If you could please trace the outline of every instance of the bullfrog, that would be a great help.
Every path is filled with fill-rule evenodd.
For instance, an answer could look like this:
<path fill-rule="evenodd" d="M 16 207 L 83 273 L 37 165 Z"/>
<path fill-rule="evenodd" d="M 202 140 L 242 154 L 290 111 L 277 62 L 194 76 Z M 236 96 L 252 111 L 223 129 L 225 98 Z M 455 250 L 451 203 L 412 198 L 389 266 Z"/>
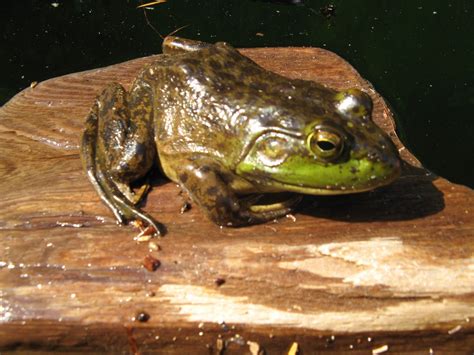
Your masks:
<path fill-rule="evenodd" d="M 156 169 L 181 187 L 212 221 L 221 226 L 235 227 L 265 222 L 288 214 L 299 202 L 301 194 L 318 195 L 333 195 L 364 192 L 392 182 L 400 173 L 400 159 L 396 148 L 388 136 L 371 120 L 373 102 L 368 94 L 358 89 L 336 90 L 313 81 L 286 78 L 264 69 L 225 42 L 212 44 L 169 36 L 163 41 L 163 54 L 144 68 L 127 91 L 118 83 L 110 83 L 96 99 L 87 118 L 81 146 L 81 156 L 87 176 L 103 201 L 111 209 L 119 223 L 137 222 L 152 228 L 159 234 L 164 227 L 137 206 L 149 189 L 148 176 Z M 262 195 L 287 192 L 284 199 L 263 203 Z"/>

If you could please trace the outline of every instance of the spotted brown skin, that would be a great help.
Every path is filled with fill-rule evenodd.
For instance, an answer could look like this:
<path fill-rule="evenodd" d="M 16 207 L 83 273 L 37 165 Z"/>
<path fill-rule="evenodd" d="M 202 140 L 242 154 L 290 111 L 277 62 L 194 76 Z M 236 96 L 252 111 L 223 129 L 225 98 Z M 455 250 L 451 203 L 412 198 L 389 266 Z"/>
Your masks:
<path fill-rule="evenodd" d="M 288 191 L 309 194 L 339 194 L 366 191 L 391 182 L 398 176 L 400 169 L 398 153 L 388 136 L 371 121 L 372 103 L 368 94 L 354 88 L 340 92 L 312 81 L 292 80 L 265 70 L 226 43 L 210 44 L 168 36 L 163 43 L 163 54 L 153 63 L 144 68 L 127 92 L 118 84 L 110 84 L 98 97 L 87 119 L 83 137 L 81 154 L 86 172 L 96 190 L 121 224 L 137 220 L 160 231 L 162 226 L 135 206 L 147 191 L 147 184 L 132 192 L 130 184 L 149 175 L 156 165 L 171 180 L 177 182 L 216 224 L 228 226 L 239 226 L 267 221 L 287 214 L 296 203 L 295 199 L 259 206 L 256 194 Z"/>

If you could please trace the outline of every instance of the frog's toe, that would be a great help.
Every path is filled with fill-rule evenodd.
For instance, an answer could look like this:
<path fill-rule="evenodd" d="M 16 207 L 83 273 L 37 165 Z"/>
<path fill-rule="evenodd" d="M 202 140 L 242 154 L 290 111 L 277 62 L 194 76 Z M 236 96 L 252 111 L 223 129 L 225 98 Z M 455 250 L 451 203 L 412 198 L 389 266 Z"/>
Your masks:
<path fill-rule="evenodd" d="M 151 186 L 149 182 L 148 181 L 143 184 L 136 190 L 133 191 L 133 196 L 131 202 L 136 205 L 141 202 L 146 195 L 147 195 L 151 188 Z"/>
<path fill-rule="evenodd" d="M 118 181 L 114 181 L 121 193 L 134 205 L 136 205 L 140 203 L 150 190 L 151 186 L 148 182 L 148 181 L 141 185 L 136 189 L 132 189 L 127 183 L 122 183 Z"/>
<path fill-rule="evenodd" d="M 119 220 L 121 224 L 125 224 L 132 223 L 139 226 L 145 226 L 150 227 L 154 230 L 156 235 L 161 236 L 165 234 L 165 229 L 163 225 L 155 220 L 147 214 L 131 205 L 130 203 L 119 196 L 115 195 L 114 194 L 113 198 L 117 208 L 121 217 Z"/>
<path fill-rule="evenodd" d="M 302 195 L 295 195 L 285 200 L 270 204 L 255 205 L 251 205 L 249 208 L 251 212 L 255 213 L 276 212 L 291 209 L 299 203 L 302 199 Z M 289 212 L 284 212 L 287 213 Z"/>

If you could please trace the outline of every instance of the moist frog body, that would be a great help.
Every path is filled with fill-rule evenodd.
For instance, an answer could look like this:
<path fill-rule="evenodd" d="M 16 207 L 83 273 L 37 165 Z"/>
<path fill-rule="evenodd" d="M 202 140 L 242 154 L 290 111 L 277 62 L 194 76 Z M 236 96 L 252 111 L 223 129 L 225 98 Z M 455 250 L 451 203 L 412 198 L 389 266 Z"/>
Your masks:
<path fill-rule="evenodd" d="M 290 212 L 300 199 L 300 194 L 321 195 L 345 194 L 367 191 L 392 182 L 400 173 L 400 158 L 390 138 L 371 120 L 372 102 L 368 94 L 358 89 L 338 91 L 312 81 L 288 79 L 262 68 L 226 43 L 211 44 L 168 36 L 163 42 L 163 54 L 141 71 L 128 92 L 118 83 L 110 83 L 97 98 L 88 116 L 81 146 L 81 155 L 89 180 L 120 223 L 138 221 L 151 226 L 159 233 L 163 226 L 136 206 L 148 191 L 147 176 L 157 169 L 181 187 L 212 221 L 222 226 L 241 226 L 273 220 Z M 289 198 L 270 203 L 261 202 L 261 195 L 291 191 Z M 144 181 L 137 187 L 137 181 Z"/>

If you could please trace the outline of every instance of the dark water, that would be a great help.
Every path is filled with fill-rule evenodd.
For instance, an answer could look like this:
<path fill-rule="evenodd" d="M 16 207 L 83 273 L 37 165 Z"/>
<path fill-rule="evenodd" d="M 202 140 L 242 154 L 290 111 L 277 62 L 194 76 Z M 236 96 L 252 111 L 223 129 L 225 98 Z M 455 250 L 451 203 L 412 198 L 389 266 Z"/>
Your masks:
<path fill-rule="evenodd" d="M 474 1 L 425 0 L 293 1 L 223 0 L 171 0 L 155 6 L 153 10 L 135 9 L 141 1 L 95 0 L 25 0 L 21 1 L 2 1 L 0 6 L 1 30 L 0 103 L 6 102 L 10 97 L 31 83 L 64 74 L 94 68 L 160 52 L 161 38 L 150 25 L 163 35 L 183 26 L 189 26 L 178 32 L 180 36 L 208 41 L 227 41 L 239 47 L 278 46 L 311 46 L 324 47 L 341 55 L 357 68 L 391 104 L 397 115 L 399 134 L 404 142 L 429 169 L 453 181 L 474 187 Z M 335 11 L 319 11 L 329 5 L 334 5 Z"/>

